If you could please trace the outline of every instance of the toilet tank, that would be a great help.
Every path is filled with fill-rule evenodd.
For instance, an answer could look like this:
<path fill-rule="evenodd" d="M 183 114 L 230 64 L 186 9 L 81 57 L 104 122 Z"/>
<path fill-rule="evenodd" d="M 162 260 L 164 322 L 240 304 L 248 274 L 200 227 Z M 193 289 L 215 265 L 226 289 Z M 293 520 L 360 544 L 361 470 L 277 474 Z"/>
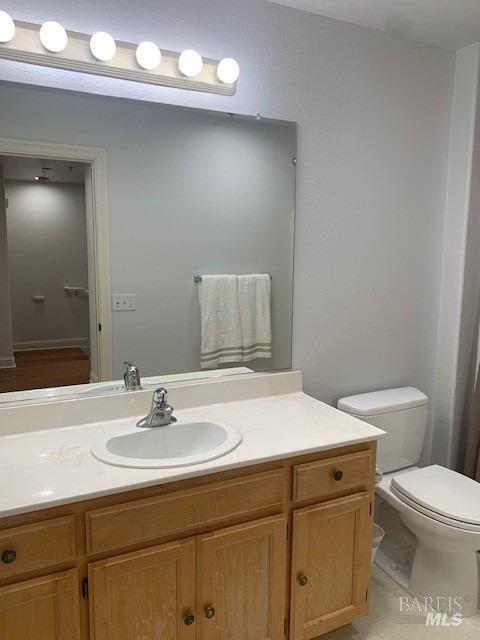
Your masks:
<path fill-rule="evenodd" d="M 426 430 L 428 414 L 428 399 L 426 395 L 414 387 L 403 387 L 360 394 L 342 398 L 338 401 L 337 408 L 377 427 L 385 431 L 386 435 L 379 439 L 377 453 L 377 464 L 383 472 L 390 472 L 416 465 L 420 459 Z"/>

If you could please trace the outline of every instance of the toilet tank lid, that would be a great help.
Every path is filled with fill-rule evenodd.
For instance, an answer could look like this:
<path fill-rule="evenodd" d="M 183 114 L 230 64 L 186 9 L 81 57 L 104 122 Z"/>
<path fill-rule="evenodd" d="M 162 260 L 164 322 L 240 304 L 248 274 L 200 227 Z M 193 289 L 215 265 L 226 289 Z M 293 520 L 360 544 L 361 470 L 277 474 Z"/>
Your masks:
<path fill-rule="evenodd" d="M 342 398 L 338 401 L 337 408 L 346 412 L 360 416 L 369 416 L 426 405 L 428 402 L 428 397 L 418 389 L 411 387 L 402 387 L 354 395 Z"/>

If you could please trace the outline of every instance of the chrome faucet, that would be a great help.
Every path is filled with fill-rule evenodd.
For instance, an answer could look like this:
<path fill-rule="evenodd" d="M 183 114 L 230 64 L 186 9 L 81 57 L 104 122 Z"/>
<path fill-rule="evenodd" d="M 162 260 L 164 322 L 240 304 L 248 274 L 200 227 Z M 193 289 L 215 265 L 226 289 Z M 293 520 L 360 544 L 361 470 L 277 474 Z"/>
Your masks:
<path fill-rule="evenodd" d="M 139 371 L 136 366 L 129 362 L 124 362 L 125 370 L 124 375 L 125 387 L 127 391 L 138 390 L 142 389 Z"/>
<path fill-rule="evenodd" d="M 137 423 L 137 427 L 157 427 L 166 426 L 173 423 L 177 420 L 173 415 L 173 407 L 167 403 L 167 388 L 161 387 L 154 391 L 150 413 L 139 421 Z"/>

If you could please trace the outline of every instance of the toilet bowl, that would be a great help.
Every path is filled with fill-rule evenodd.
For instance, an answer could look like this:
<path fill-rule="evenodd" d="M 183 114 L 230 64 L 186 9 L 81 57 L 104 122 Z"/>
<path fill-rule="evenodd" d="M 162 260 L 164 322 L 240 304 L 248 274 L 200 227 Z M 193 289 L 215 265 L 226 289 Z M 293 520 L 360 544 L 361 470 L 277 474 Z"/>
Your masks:
<path fill-rule="evenodd" d="M 480 484 L 444 467 L 433 465 L 422 468 L 417 467 L 426 428 L 428 398 L 415 388 L 400 388 L 343 398 L 337 403 L 339 408 L 386 431 L 386 436 L 379 441 L 377 462 L 380 468 L 386 473 L 377 486 L 376 522 L 387 531 L 377 559 L 378 564 L 414 596 L 433 602 L 434 607 L 440 609 L 444 604 L 449 611 L 454 598 L 456 613 L 459 609 L 463 617 L 475 615 L 478 610 L 479 584 L 478 553 L 480 549 Z"/>
<path fill-rule="evenodd" d="M 415 550 L 407 587 L 410 592 L 417 597 L 438 599 L 457 598 L 463 616 L 468 617 L 476 614 L 478 609 L 479 578 L 477 553 L 480 549 L 480 518 L 477 524 L 471 521 L 480 515 L 480 485 L 472 481 L 468 491 L 469 498 L 475 498 L 476 502 L 472 502 L 472 516 L 467 523 L 459 519 L 459 514 L 464 512 L 460 509 L 449 509 L 454 513 L 448 514 L 449 499 L 445 500 L 445 496 L 453 497 L 454 491 L 468 479 L 448 469 L 434 465 L 421 469 L 404 470 L 400 475 L 394 473 L 385 475 L 381 482 L 377 487 L 377 496 L 385 501 L 396 510 L 402 522 L 416 538 Z M 436 495 L 428 508 L 424 499 L 425 490 L 429 493 L 435 491 Z M 398 486 L 415 485 L 415 492 L 407 494 Z M 432 484 L 424 484 L 428 479 L 432 480 Z M 458 502 L 467 502 L 463 496 Z"/>

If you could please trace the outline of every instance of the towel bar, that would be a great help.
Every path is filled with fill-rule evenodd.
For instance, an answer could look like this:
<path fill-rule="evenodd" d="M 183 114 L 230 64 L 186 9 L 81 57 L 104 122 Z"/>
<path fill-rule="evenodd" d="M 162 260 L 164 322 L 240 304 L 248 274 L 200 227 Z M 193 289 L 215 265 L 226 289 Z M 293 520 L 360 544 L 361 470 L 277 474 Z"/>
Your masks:
<path fill-rule="evenodd" d="M 195 273 L 193 277 L 194 282 L 197 283 L 198 283 L 202 281 L 202 276 L 200 274 L 196 273 Z M 270 279 L 272 279 L 272 277 L 273 276 L 269 275 Z"/>
<path fill-rule="evenodd" d="M 73 286 L 64 286 L 64 291 L 69 295 L 77 296 L 80 295 L 87 297 L 89 296 L 89 290 L 83 287 Z"/>

